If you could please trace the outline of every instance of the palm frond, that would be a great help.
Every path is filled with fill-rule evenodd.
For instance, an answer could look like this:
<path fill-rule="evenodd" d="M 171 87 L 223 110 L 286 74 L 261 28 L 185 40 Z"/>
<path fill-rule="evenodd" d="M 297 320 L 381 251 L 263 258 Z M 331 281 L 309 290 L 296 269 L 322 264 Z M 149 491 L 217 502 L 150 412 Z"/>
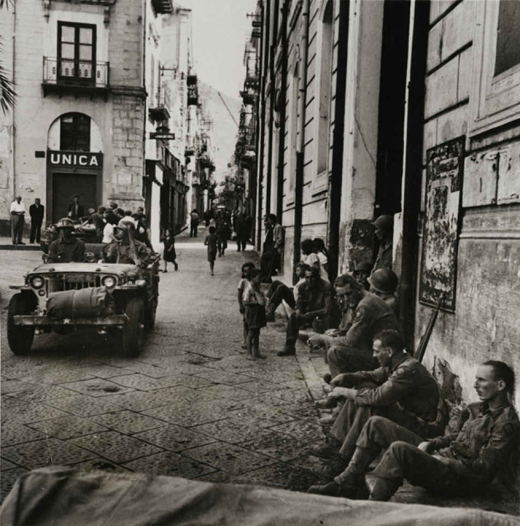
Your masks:
<path fill-rule="evenodd" d="M 7 75 L 7 73 L 0 63 L 0 106 L 4 114 L 7 114 L 12 107 L 14 107 L 16 95 L 14 89 L 14 84 L 11 79 Z"/>
<path fill-rule="evenodd" d="M 6 7 L 7 7 L 10 5 L 14 5 L 15 0 L 0 0 L 0 9 Z"/>

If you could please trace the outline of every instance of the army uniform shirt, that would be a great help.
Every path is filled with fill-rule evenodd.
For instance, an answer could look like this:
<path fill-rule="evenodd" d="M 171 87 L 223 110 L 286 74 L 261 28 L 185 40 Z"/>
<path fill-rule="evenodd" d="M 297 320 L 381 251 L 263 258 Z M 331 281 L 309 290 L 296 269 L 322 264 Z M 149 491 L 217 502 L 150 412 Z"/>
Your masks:
<path fill-rule="evenodd" d="M 363 297 L 356 307 L 353 317 L 352 324 L 345 337 L 341 339 L 340 343 L 353 348 L 366 350 L 371 353 L 372 349 L 373 337 L 381 331 L 388 329 L 399 330 L 397 318 L 391 308 L 380 298 L 373 294 L 365 291 Z"/>
<path fill-rule="evenodd" d="M 73 237 L 68 240 L 61 238 L 52 242 L 49 248 L 49 262 L 61 263 L 76 262 L 81 262 L 85 261 L 85 246 L 84 242 L 76 238 Z"/>
<path fill-rule="evenodd" d="M 374 389 L 360 389 L 355 399 L 356 404 L 360 406 L 385 407 L 394 405 L 403 411 L 410 413 L 426 422 L 433 422 L 437 417 L 438 407 L 440 394 L 436 381 L 423 365 L 405 353 L 401 359 L 390 367 L 381 367 L 373 371 L 364 371 L 348 374 L 348 381 L 357 384 L 366 381 L 373 382 L 379 386 Z"/>
<path fill-rule="evenodd" d="M 321 279 L 314 289 L 311 289 L 306 282 L 302 283 L 298 291 L 297 309 L 303 314 L 320 310 L 325 309 L 328 315 L 331 311 L 331 295 L 332 289 L 331 284 Z"/>
<path fill-rule="evenodd" d="M 490 409 L 486 403 L 475 403 L 469 405 L 462 419 L 466 418 L 465 422 L 456 437 L 445 436 L 436 438 L 429 441 L 434 450 L 438 450 L 436 454 L 443 457 L 460 461 L 466 469 L 484 481 L 490 481 L 513 454 L 520 440 L 520 425 L 517 413 L 511 404 L 507 403 L 498 408 Z"/>

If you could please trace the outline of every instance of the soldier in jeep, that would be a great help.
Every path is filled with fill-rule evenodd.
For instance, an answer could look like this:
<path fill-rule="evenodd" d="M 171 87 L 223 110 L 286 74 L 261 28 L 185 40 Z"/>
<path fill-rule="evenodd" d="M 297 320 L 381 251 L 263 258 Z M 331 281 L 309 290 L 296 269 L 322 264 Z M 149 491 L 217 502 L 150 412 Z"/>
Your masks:
<path fill-rule="evenodd" d="M 144 265 L 148 263 L 152 254 L 149 248 L 143 243 L 134 239 L 133 232 L 133 227 L 126 224 L 122 224 L 114 227 L 114 235 L 115 241 L 107 245 L 104 249 L 104 262 L 113 263 Z"/>
<path fill-rule="evenodd" d="M 85 261 L 85 243 L 72 235 L 74 228 L 74 222 L 68 218 L 63 218 L 58 221 L 56 227 L 59 232 L 59 238 L 54 241 L 50 244 L 47 262 L 58 263 L 81 262 Z"/>

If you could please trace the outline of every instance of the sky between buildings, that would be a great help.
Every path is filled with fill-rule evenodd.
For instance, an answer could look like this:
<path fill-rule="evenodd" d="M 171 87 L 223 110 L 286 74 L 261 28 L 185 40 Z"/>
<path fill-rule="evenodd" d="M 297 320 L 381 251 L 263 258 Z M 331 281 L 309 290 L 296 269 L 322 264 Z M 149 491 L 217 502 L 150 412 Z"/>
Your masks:
<path fill-rule="evenodd" d="M 251 32 L 251 18 L 247 18 L 246 14 L 254 12 L 257 0 L 182 0 L 178 3 L 184 7 L 192 9 L 193 47 L 196 68 L 196 72 L 200 79 L 222 92 L 235 98 L 239 98 L 239 92 L 242 88 L 245 72 L 243 61 L 245 44 Z"/>

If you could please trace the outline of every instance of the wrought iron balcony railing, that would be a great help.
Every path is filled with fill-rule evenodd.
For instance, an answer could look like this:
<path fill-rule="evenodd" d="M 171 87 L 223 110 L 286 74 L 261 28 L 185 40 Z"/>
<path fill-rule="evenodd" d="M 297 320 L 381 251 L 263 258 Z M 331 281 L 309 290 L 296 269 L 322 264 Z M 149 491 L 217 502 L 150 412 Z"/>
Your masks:
<path fill-rule="evenodd" d="M 83 88 L 106 89 L 109 87 L 109 63 L 105 62 L 79 61 L 80 60 L 63 59 L 59 60 L 55 58 L 44 57 L 43 70 L 43 86 L 58 86 L 76 88 Z"/>

